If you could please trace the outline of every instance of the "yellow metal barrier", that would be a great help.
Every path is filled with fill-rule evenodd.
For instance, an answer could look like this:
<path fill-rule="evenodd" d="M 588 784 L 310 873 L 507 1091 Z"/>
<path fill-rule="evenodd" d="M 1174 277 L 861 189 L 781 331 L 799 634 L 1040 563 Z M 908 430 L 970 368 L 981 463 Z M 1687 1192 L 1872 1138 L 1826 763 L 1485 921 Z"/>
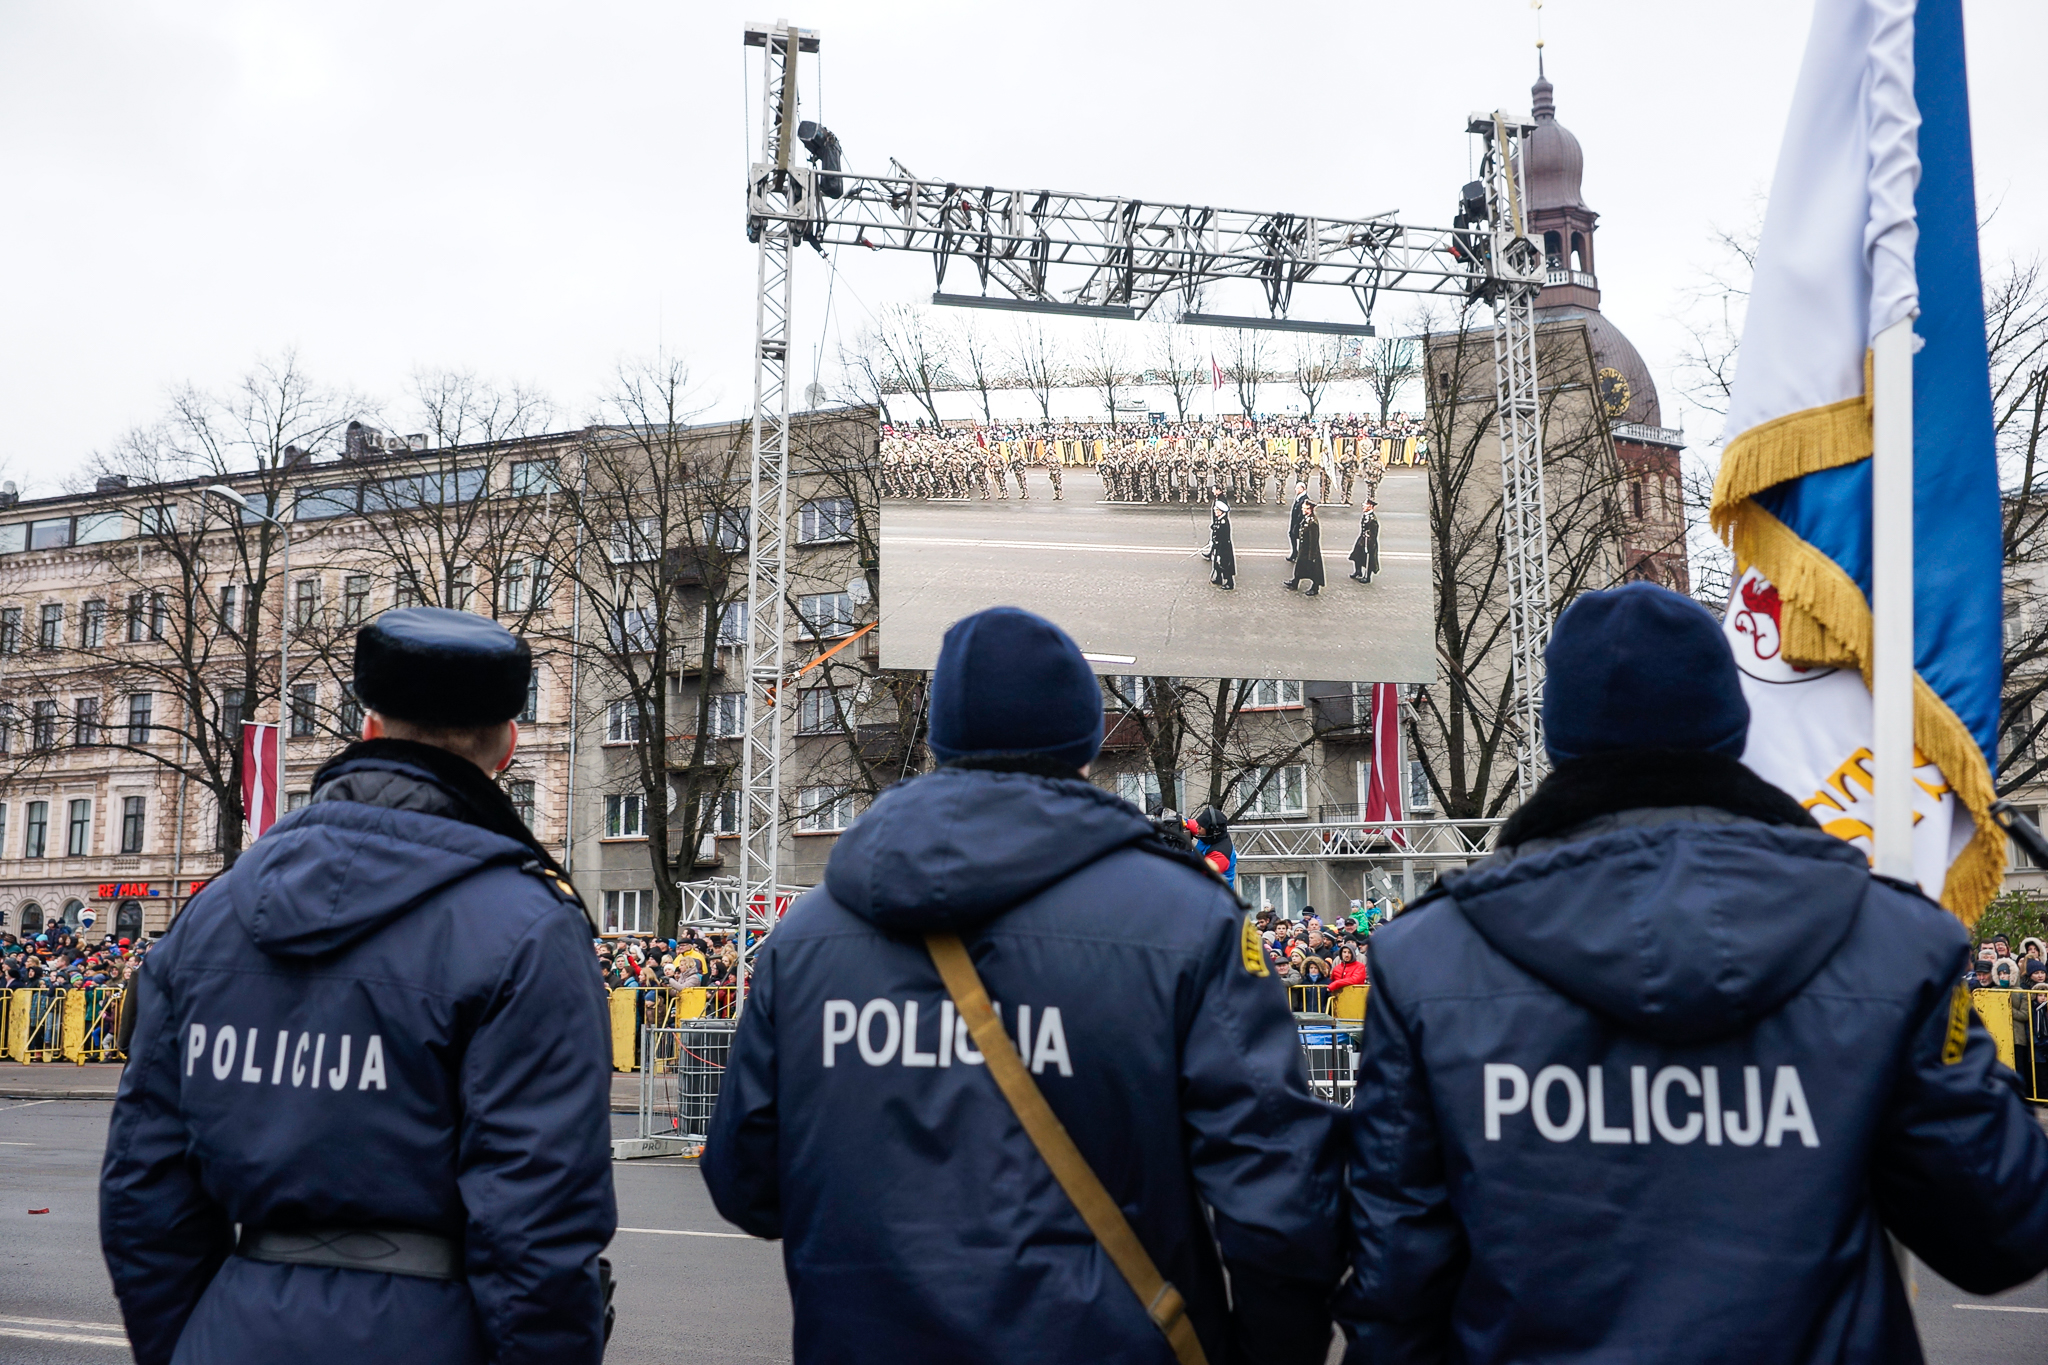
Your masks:
<path fill-rule="evenodd" d="M 29 997 L 35 992 L 19 989 L 4 993 L 7 999 L 5 1034 L 0 1034 L 0 1055 L 19 1062 L 27 1062 L 30 1007 Z"/>
<path fill-rule="evenodd" d="M 1997 1049 L 1999 1059 L 2017 1073 L 2029 1100 L 2048 1104 L 2048 991 L 1998 990 L 1972 990 L 1973 1003 Z"/>
<path fill-rule="evenodd" d="M 1366 985 L 1354 985 L 1338 989 L 1329 997 L 1328 1010 L 1332 1017 L 1341 1021 L 1363 1021 L 1370 987 Z"/>
<path fill-rule="evenodd" d="M 123 993 L 120 988 L 101 987 L 81 990 L 23 989 L 0 992 L 0 1056 L 25 1064 L 67 1061 L 77 1064 L 121 1060 L 124 1056 L 119 1045 L 119 1024 Z"/>

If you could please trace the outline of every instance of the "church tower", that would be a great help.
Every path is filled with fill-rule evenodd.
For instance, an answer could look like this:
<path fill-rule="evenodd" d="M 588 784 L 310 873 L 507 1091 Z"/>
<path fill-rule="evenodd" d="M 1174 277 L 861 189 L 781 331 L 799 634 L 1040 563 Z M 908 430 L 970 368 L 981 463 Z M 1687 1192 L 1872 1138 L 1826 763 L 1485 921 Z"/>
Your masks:
<path fill-rule="evenodd" d="M 1531 233 L 1542 240 L 1546 259 L 1546 283 L 1535 304 L 1539 324 L 1583 322 L 1595 369 L 1594 387 L 1611 425 L 1615 449 L 1625 471 L 1623 559 L 1626 577 L 1649 579 L 1686 592 L 1688 585 L 1680 463 L 1683 434 L 1663 427 L 1656 387 L 1639 353 L 1623 332 L 1602 315 L 1595 238 L 1600 215 L 1585 202 L 1582 186 L 1585 158 L 1578 139 L 1557 120 L 1554 86 L 1544 74 L 1539 44 L 1539 76 L 1531 91 L 1535 130 L 1524 146 L 1524 173 Z"/>

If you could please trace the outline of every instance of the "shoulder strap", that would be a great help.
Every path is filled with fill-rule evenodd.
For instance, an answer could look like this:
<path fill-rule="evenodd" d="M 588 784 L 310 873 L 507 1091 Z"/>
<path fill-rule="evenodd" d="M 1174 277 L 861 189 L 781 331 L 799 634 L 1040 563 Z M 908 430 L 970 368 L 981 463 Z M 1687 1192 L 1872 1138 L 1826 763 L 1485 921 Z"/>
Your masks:
<path fill-rule="evenodd" d="M 1178 1290 L 1163 1278 L 1126 1217 L 1086 1161 L 1036 1085 L 994 1012 L 983 984 L 959 936 L 936 933 L 925 936 L 928 950 L 960 1015 L 1007 1102 L 1069 1199 L 1171 1346 L 1180 1365 L 1206 1365 L 1206 1358 Z"/>

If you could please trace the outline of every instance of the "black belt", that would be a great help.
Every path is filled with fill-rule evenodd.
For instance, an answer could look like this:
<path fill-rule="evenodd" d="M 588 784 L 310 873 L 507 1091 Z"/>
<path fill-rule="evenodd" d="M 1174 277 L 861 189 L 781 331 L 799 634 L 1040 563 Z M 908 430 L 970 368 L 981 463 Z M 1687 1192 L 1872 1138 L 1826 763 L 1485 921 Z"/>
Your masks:
<path fill-rule="evenodd" d="M 433 1233 L 393 1227 L 320 1227 L 286 1230 L 242 1227 L 235 1253 L 246 1259 L 265 1262 L 363 1270 L 448 1281 L 464 1280 L 462 1248 L 456 1241 Z"/>

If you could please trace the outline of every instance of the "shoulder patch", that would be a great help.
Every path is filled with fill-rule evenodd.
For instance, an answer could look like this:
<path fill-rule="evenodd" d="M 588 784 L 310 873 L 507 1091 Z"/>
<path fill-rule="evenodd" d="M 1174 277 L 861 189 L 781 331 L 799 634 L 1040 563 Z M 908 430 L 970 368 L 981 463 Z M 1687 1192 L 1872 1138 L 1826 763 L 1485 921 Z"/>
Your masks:
<path fill-rule="evenodd" d="M 580 897 L 570 882 L 536 859 L 530 859 L 521 865 L 520 870 L 536 877 L 562 900 L 581 907 Z"/>
<path fill-rule="evenodd" d="M 1259 977 L 1266 977 L 1271 975 L 1267 961 L 1261 934 L 1252 913 L 1247 913 L 1244 917 L 1241 934 L 1241 953 L 1242 965 L 1248 974 Z"/>
<path fill-rule="evenodd" d="M 1968 1035 L 1969 1018 L 1973 1005 L 1971 990 L 1967 984 L 1957 984 L 1952 998 L 1949 1022 L 1942 1053 L 1943 1065 L 1955 1065 L 1963 1061 Z"/>

